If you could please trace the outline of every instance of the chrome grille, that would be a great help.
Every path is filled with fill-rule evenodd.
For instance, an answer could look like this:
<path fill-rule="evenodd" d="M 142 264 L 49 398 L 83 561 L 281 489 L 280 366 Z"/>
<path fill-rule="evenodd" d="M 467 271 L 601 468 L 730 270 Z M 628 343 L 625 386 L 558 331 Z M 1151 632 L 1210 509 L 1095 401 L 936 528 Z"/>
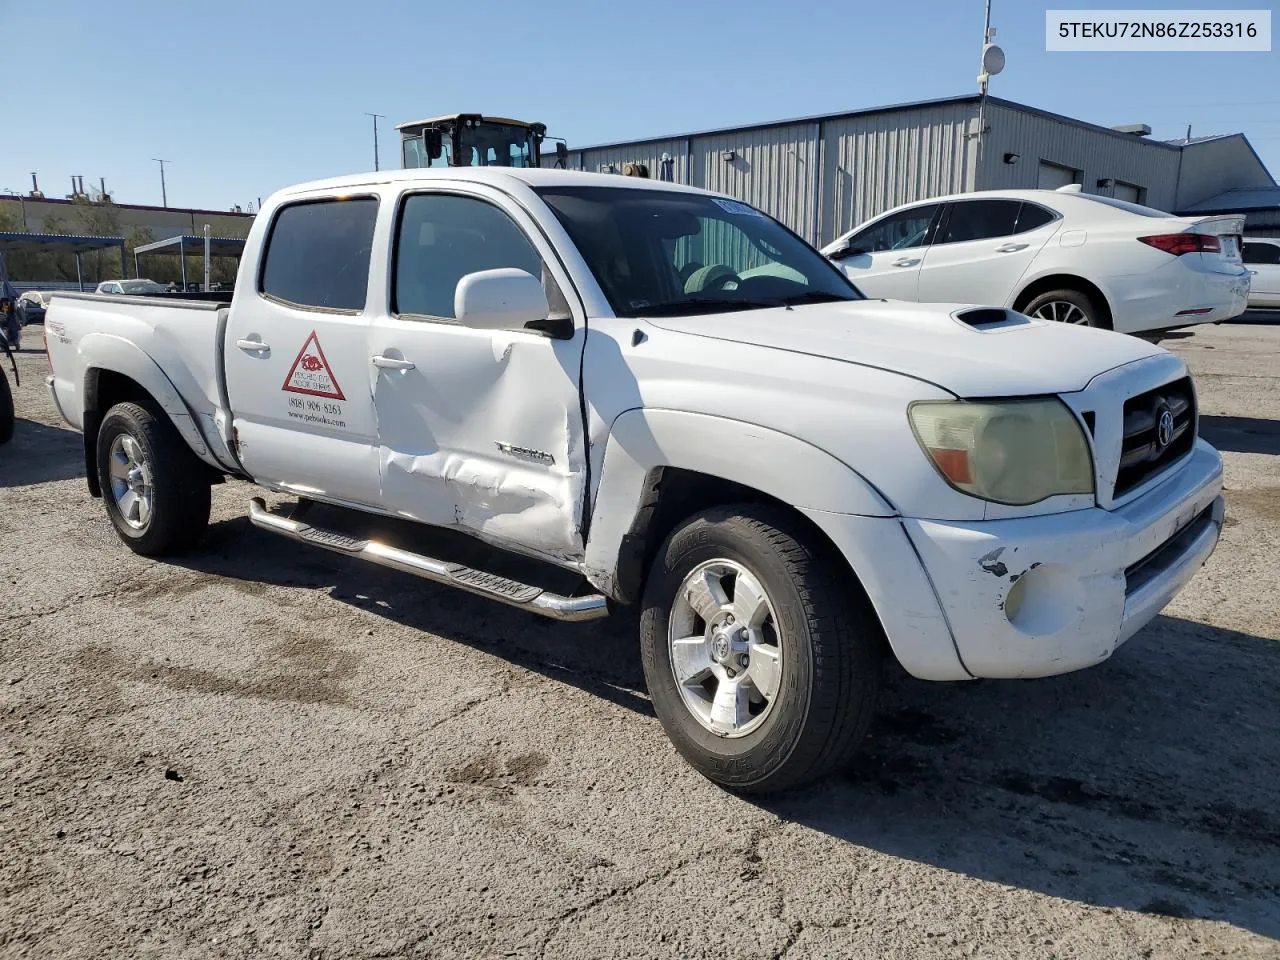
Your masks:
<path fill-rule="evenodd" d="M 1126 400 L 1123 409 L 1123 437 L 1114 497 L 1121 497 L 1168 467 L 1192 450 L 1196 435 L 1196 413 L 1194 392 L 1189 376 Z"/>

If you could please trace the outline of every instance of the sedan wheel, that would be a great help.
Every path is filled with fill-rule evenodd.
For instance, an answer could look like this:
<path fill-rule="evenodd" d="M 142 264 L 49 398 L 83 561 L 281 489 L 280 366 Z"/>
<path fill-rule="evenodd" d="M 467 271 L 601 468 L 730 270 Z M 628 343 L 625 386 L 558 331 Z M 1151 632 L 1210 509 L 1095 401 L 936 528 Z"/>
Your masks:
<path fill-rule="evenodd" d="M 1076 304 L 1065 301 L 1052 300 L 1043 304 L 1031 315 L 1036 318 L 1078 325 L 1091 325 L 1088 315 Z"/>

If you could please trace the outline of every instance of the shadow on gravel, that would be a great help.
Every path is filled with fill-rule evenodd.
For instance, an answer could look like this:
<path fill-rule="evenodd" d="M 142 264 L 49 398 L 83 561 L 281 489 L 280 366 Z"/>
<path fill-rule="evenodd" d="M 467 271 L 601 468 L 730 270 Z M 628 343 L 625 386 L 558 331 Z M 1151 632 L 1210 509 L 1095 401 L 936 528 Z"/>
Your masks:
<path fill-rule="evenodd" d="M 69 479 L 84 476 L 82 439 L 80 434 L 71 430 L 51 427 L 28 419 L 18 418 L 12 440 L 0 448 L 0 489 Z"/>
<path fill-rule="evenodd" d="M 1280 455 L 1280 421 L 1245 417 L 1202 415 L 1199 420 L 1201 436 L 1220 451 Z"/>
<path fill-rule="evenodd" d="M 1122 648 L 1109 663 L 1075 674 L 1046 680 L 927 684 L 894 672 L 864 753 L 844 777 L 762 805 L 782 817 L 865 847 L 990 881 L 1098 906 L 1218 920 L 1270 937 L 1280 937 L 1280 722 L 1274 695 L 1280 676 L 1280 642 L 1162 616 Z"/>
<path fill-rule="evenodd" d="M 290 541 L 252 527 L 247 517 L 211 524 L 207 544 L 197 553 L 166 559 L 169 564 L 213 575 L 246 581 L 326 590 L 332 598 L 406 626 L 500 656 L 513 665 L 571 685 L 638 713 L 652 716 L 639 659 L 637 613 L 625 608 L 602 620 L 578 624 L 562 624 L 451 588 Z M 431 555 L 571 594 L 581 578 L 538 562 L 499 553 L 469 537 L 448 531 L 415 531 L 414 546 Z M 337 530 L 343 525 L 320 506 L 307 516 L 307 520 Z"/>
<path fill-rule="evenodd" d="M 1271 937 L 1280 937 L 1280 726 L 1274 691 L 1280 686 L 1280 642 L 1161 616 L 1106 663 L 1092 670 L 1045 680 L 935 684 L 916 681 L 891 668 L 872 736 L 851 771 L 802 792 L 755 802 L 778 816 L 849 842 L 961 874 L 1100 907 L 1220 920 Z M 585 625 L 558 624 L 438 585 L 283 540 L 237 519 L 213 524 L 204 550 L 175 562 L 191 570 L 247 582 L 325 589 L 333 598 L 405 626 L 467 645 L 649 717 L 632 612 Z M 499 556 L 469 538 L 440 533 L 432 554 L 549 586 L 543 564 Z M 330 526 L 318 509 L 307 520 Z"/>

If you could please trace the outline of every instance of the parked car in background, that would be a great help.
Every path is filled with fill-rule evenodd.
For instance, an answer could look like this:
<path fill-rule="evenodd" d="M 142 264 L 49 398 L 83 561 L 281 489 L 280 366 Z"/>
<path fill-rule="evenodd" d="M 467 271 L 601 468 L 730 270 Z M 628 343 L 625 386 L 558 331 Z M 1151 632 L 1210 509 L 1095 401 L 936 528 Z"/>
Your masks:
<path fill-rule="evenodd" d="M 45 312 L 52 294 L 47 292 L 37 291 L 29 291 L 22 294 L 19 298 L 19 305 L 24 313 L 26 324 L 43 323 Z"/>
<path fill-rule="evenodd" d="M 1243 246 L 1243 261 L 1251 276 L 1251 287 L 1248 301 L 1249 307 L 1280 307 L 1280 239 L 1254 238 L 1245 239 Z"/>
<path fill-rule="evenodd" d="M 988 191 L 943 197 L 898 207 L 840 237 L 823 250 L 863 292 L 872 297 L 925 302 L 960 302 L 1006 306 L 1041 319 L 1140 333 L 1231 319 L 1246 309 L 1250 278 L 1239 253 L 1244 220 L 1241 216 L 1176 217 L 1162 211 L 1112 198 L 1082 194 L 1076 186 L 1057 190 Z"/>
<path fill-rule="evenodd" d="M 167 288 L 158 282 L 148 279 L 135 279 L 131 280 L 124 280 L 102 281 L 94 291 L 99 294 L 134 295 L 148 295 L 165 293 Z"/>

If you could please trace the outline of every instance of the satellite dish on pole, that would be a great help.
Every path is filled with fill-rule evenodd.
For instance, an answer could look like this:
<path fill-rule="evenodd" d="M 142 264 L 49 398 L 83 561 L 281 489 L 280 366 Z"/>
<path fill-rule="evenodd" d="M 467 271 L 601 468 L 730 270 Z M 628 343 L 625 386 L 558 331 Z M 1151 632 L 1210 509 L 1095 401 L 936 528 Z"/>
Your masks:
<path fill-rule="evenodd" d="M 993 43 L 988 43 L 983 46 L 982 59 L 982 72 L 988 76 L 994 76 L 1002 72 L 1006 64 L 1006 57 L 1002 48 Z"/>

